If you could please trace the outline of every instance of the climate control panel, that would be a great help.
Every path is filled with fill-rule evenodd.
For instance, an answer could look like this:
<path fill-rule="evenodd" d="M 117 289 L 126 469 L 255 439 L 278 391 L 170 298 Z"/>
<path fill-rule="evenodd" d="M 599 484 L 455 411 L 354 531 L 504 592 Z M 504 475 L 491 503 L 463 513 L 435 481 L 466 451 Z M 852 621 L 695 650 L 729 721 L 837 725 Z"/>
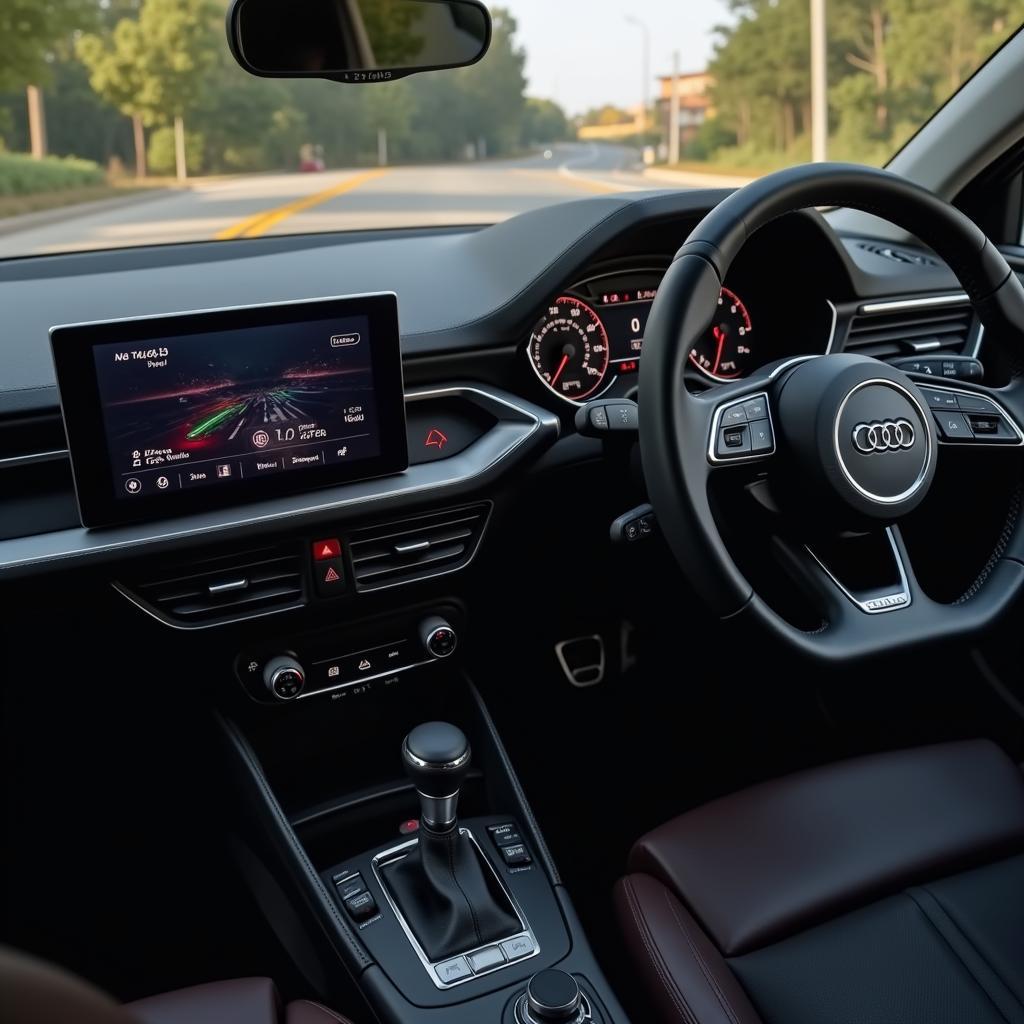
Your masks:
<path fill-rule="evenodd" d="M 235 664 L 236 675 L 249 696 L 257 702 L 278 704 L 324 695 L 342 696 L 359 695 L 395 682 L 402 673 L 452 658 L 456 652 L 462 619 L 460 610 L 452 605 L 435 611 L 423 610 L 354 625 L 342 629 L 334 628 L 294 637 L 283 638 L 240 653 Z"/>

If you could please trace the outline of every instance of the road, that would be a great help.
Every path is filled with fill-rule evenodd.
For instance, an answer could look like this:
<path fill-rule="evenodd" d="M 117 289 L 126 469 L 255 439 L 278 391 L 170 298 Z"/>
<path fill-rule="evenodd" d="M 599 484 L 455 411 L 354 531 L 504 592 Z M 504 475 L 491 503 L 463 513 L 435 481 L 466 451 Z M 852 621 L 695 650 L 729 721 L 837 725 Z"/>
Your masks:
<path fill-rule="evenodd" d="M 101 209 L 70 207 L 56 221 L 43 225 L 27 220 L 25 229 L 9 232 L 16 224 L 1 222 L 7 231 L 0 233 L 0 258 L 139 245 L 253 237 L 310 232 L 497 222 L 525 211 L 588 194 L 649 189 L 653 186 L 641 175 L 636 150 L 610 145 L 576 143 L 554 146 L 548 158 L 544 154 L 513 161 L 326 172 L 321 174 L 264 174 L 195 182 L 189 189 L 165 193 L 132 204 Z"/>

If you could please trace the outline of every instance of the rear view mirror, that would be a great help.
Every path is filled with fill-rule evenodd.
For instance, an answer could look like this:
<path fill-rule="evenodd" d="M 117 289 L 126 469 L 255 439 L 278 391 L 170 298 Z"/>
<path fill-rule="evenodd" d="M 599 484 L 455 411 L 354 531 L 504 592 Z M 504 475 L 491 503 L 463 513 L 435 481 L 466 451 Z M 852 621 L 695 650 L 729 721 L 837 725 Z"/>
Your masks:
<path fill-rule="evenodd" d="M 297 77 L 322 78 L 351 83 L 389 82 L 422 71 L 461 67 L 475 63 L 486 54 L 491 38 L 491 17 L 481 0 L 233 0 L 228 15 L 229 44 L 236 59 L 245 70 L 260 77 Z"/>

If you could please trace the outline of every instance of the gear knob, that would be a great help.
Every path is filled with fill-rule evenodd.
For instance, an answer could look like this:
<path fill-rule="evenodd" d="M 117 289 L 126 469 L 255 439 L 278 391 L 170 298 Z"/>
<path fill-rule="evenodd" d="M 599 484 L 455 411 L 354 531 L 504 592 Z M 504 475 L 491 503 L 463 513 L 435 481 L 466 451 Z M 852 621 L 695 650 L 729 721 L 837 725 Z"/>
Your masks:
<path fill-rule="evenodd" d="M 402 750 L 403 763 L 407 774 L 415 785 L 421 801 L 421 819 L 424 827 L 433 832 L 446 832 L 454 828 L 457 820 L 457 807 L 460 790 L 471 764 L 471 749 L 468 739 L 460 729 L 448 723 L 432 722 L 415 727 L 405 738 Z"/>

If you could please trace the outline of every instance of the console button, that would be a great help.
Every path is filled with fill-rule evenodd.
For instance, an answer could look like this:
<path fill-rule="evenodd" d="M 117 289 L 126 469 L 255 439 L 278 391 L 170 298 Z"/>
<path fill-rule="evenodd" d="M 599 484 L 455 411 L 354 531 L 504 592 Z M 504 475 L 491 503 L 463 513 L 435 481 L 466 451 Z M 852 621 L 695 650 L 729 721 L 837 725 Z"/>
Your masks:
<path fill-rule="evenodd" d="M 488 830 L 495 844 L 499 849 L 504 847 L 522 843 L 522 838 L 517 829 L 516 825 L 512 823 L 488 826 Z"/>
<path fill-rule="evenodd" d="M 340 558 L 342 554 L 341 542 L 336 538 L 327 539 L 314 541 L 312 545 L 312 553 L 315 561 L 322 561 Z"/>
<path fill-rule="evenodd" d="M 507 866 L 513 866 L 524 865 L 532 863 L 532 858 L 524 843 L 520 843 L 500 848 L 500 852 Z"/>
<path fill-rule="evenodd" d="M 367 890 L 361 875 L 357 874 L 347 876 L 343 875 L 333 878 L 338 894 L 344 903 L 354 897 Z"/>
<path fill-rule="evenodd" d="M 501 943 L 501 950 L 510 961 L 524 958 L 532 954 L 536 948 L 534 943 L 529 936 L 520 936 Z"/>
<path fill-rule="evenodd" d="M 262 455 L 248 456 L 242 459 L 242 470 L 245 479 L 252 479 L 277 473 L 284 469 L 284 461 L 281 455 Z"/>
<path fill-rule="evenodd" d="M 936 413 L 935 418 L 938 425 L 940 434 L 944 439 L 954 442 L 970 442 L 973 438 L 973 434 L 967 421 L 961 413 L 945 412 L 947 413 Z"/>
<path fill-rule="evenodd" d="M 345 576 L 344 561 L 341 557 L 314 562 L 314 577 L 318 598 L 333 598 L 345 590 Z"/>
<path fill-rule="evenodd" d="M 439 965 L 434 969 L 440 981 L 444 984 L 450 984 L 471 977 L 473 973 L 465 956 L 460 956 Z"/>
<path fill-rule="evenodd" d="M 480 973 L 504 963 L 505 959 L 503 954 L 497 946 L 493 946 L 469 955 L 468 958 L 472 970 L 476 973 Z"/>
<path fill-rule="evenodd" d="M 351 918 L 357 923 L 365 921 L 375 916 L 378 911 L 376 902 L 371 893 L 365 891 L 344 901 L 345 906 Z"/>
<path fill-rule="evenodd" d="M 751 442 L 751 452 L 756 453 L 771 451 L 774 445 L 774 438 L 770 422 L 766 419 L 751 422 L 749 427 Z"/>

